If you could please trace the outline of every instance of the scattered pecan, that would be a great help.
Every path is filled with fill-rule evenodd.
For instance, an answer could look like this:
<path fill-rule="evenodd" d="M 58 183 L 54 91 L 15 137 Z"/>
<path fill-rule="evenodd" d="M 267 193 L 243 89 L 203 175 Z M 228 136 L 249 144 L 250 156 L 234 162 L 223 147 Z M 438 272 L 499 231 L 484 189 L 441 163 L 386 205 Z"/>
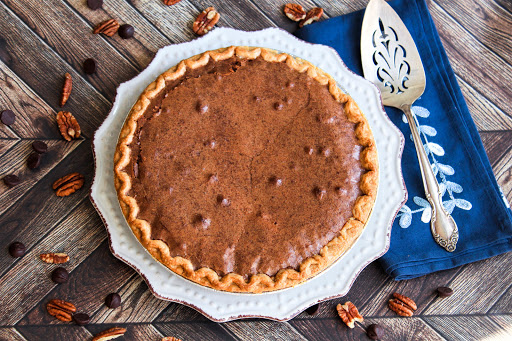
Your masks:
<path fill-rule="evenodd" d="M 356 320 L 357 322 L 361 322 L 364 320 L 353 303 L 349 301 L 347 301 L 344 305 L 338 304 L 336 308 L 338 312 L 338 314 L 345 324 L 350 328 L 354 328 Z"/>
<path fill-rule="evenodd" d="M 60 264 L 65 263 L 69 261 L 69 257 L 67 254 L 63 253 L 45 253 L 40 255 L 40 259 L 44 262 L 52 264 Z"/>
<path fill-rule="evenodd" d="M 199 15 L 193 24 L 193 31 L 198 35 L 204 35 L 213 28 L 220 18 L 220 14 L 212 7 L 209 7 L 202 11 Z"/>
<path fill-rule="evenodd" d="M 72 88 L 72 78 L 70 74 L 66 72 L 65 76 L 65 80 L 63 86 L 61 95 L 60 104 L 61 107 L 64 106 L 68 99 L 70 95 Z"/>
<path fill-rule="evenodd" d="M 401 316 L 409 316 L 407 317 L 413 316 L 413 312 L 417 309 L 416 303 L 410 298 L 400 294 L 394 292 L 393 297 L 395 298 L 390 299 L 388 303 L 388 307 L 397 314 Z"/>
<path fill-rule="evenodd" d="M 303 26 L 311 24 L 312 22 L 317 21 L 322 17 L 323 13 L 323 9 L 318 7 L 316 7 L 308 11 L 306 16 L 303 20 L 299 22 L 299 27 L 303 27 Z"/>
<path fill-rule="evenodd" d="M 52 187 L 55 191 L 57 196 L 61 197 L 68 196 L 78 190 L 83 186 L 84 182 L 84 176 L 79 173 L 75 172 L 76 173 L 71 173 L 55 181 Z"/>
<path fill-rule="evenodd" d="M 174 5 L 180 2 L 182 0 L 163 0 L 164 4 L 168 6 Z"/>
<path fill-rule="evenodd" d="M 124 335 L 126 333 L 126 329 L 124 328 L 118 327 L 114 327 L 109 329 L 108 329 L 99 333 L 99 334 L 95 335 L 92 341 L 104 341 L 114 339 Z"/>
<path fill-rule="evenodd" d="M 165 337 L 160 341 L 180 341 L 182 340 L 174 337 Z"/>
<path fill-rule="evenodd" d="M 66 322 L 70 322 L 72 319 L 72 314 L 76 311 L 76 307 L 71 303 L 63 300 L 57 299 L 53 299 L 48 302 L 46 307 L 49 314 L 62 321 Z"/>
<path fill-rule="evenodd" d="M 305 18 L 307 13 L 301 5 L 293 3 L 289 3 L 285 5 L 283 10 L 286 16 L 290 19 L 297 22 Z"/>
<path fill-rule="evenodd" d="M 59 129 L 61 134 L 65 140 L 70 141 L 79 137 L 80 137 L 81 131 L 80 127 L 77 121 L 73 115 L 69 112 L 65 111 L 59 111 L 56 117 Z"/>
<path fill-rule="evenodd" d="M 108 20 L 103 22 L 99 24 L 94 28 L 93 33 L 97 34 L 101 33 L 107 36 L 112 37 L 118 30 L 120 26 L 118 22 L 114 19 L 110 19 Z"/>

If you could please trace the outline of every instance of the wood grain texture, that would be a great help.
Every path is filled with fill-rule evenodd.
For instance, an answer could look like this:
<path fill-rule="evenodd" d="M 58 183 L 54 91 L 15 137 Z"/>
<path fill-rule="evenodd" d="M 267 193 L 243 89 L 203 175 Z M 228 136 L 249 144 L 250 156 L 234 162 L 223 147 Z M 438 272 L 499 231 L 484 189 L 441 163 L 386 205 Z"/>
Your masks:
<path fill-rule="evenodd" d="M 56 111 L 61 110 L 58 106 L 63 80 L 63 76 L 66 72 L 70 73 L 73 79 L 73 91 L 66 105 L 66 109 L 74 114 L 81 126 L 82 133 L 86 137 L 90 137 L 106 116 L 110 108 L 111 103 L 74 70 L 32 31 L 9 9 L 2 5 L 0 9 L 0 54 L 0 60 L 14 72 Z"/>
<path fill-rule="evenodd" d="M 14 328 L 0 328 L 0 340 L 4 341 L 26 341 L 27 339 L 20 334 L 19 331 Z"/>
<path fill-rule="evenodd" d="M 223 341 L 236 340 L 238 339 L 236 338 L 224 329 L 222 324 L 218 324 L 210 322 L 196 322 L 192 323 L 184 322 L 180 322 L 176 323 L 152 323 L 164 336 L 172 336 L 184 341 L 187 340 Z"/>
<path fill-rule="evenodd" d="M 431 327 L 448 340 L 494 340 L 501 335 L 503 335 L 504 331 L 500 326 L 489 317 L 485 316 L 434 316 L 423 318 Z"/>
<path fill-rule="evenodd" d="M 9 68 L 4 63 L 0 62 L 0 108 L 11 109 L 16 115 L 16 121 L 10 128 L 13 132 L 13 137 L 40 139 L 60 139 L 62 138 L 57 128 L 55 117 L 55 113 L 52 108 L 43 100 Z M 2 131 L 6 131 L 6 126 L 0 125 Z"/>
<path fill-rule="evenodd" d="M 55 341 L 82 340 L 88 340 L 92 339 L 92 334 L 84 327 L 79 327 L 71 325 L 67 325 L 65 326 L 54 326 L 50 327 L 46 326 L 45 327 L 39 326 L 23 326 L 17 328 L 20 332 L 27 340 L 36 341 L 46 341 L 50 340 Z"/>
<path fill-rule="evenodd" d="M 507 268 L 512 260 L 512 253 L 507 253 L 481 261 L 466 265 L 455 277 L 448 285 L 455 291 L 453 295 L 446 299 L 435 299 L 432 304 L 422 311 L 422 315 L 441 315 L 464 314 L 486 314 L 490 309 L 506 291 L 509 287 L 512 280 L 512 272 L 503 273 L 503 268 Z M 499 282 L 496 278 L 500 278 Z"/>
<path fill-rule="evenodd" d="M 210 321 L 192 308 L 154 298 L 142 278 L 133 270 L 111 254 L 103 225 L 87 197 L 93 175 L 93 157 L 90 145 L 94 132 L 109 112 L 118 84 L 131 78 L 145 68 L 162 46 L 196 39 L 191 27 L 198 14 L 207 7 L 214 6 L 222 16 L 217 26 L 251 31 L 276 26 L 293 33 L 298 25 L 285 17 L 282 10 L 286 0 L 231 0 L 223 1 L 184 0 L 173 6 L 166 6 L 162 0 L 105 0 L 101 9 L 91 10 L 84 0 L 52 0 L 30 1 L 0 0 L 0 110 L 12 109 L 18 118 L 10 128 L 0 123 L 0 178 L 9 173 L 20 174 L 24 183 L 9 190 L 0 180 L 0 248 L 4 253 L 0 263 L 0 340 L 91 340 L 94 334 L 114 326 L 128 328 L 124 340 L 160 341 L 163 336 L 172 336 L 186 340 L 368 340 L 365 330 L 370 323 L 379 323 L 385 330 L 384 340 L 507 340 L 512 338 L 512 252 L 476 263 L 406 281 L 396 282 L 386 275 L 378 263 L 372 263 L 360 274 L 347 295 L 321 304 L 317 313 L 313 317 L 305 312 L 285 323 L 254 319 L 218 324 Z M 508 0 L 426 0 L 466 101 L 480 133 L 494 172 L 508 199 L 512 200 L 512 7 Z M 55 123 L 64 72 L 71 72 L 75 87 L 65 108 L 76 116 L 82 128 L 83 137 L 70 143 L 62 140 Z M 58 321 L 46 313 L 45 304 L 52 298 L 65 298 L 91 316 L 92 323 L 84 327 Z M 365 8 L 368 0 L 305 0 L 299 3 L 307 9 L 318 6 L 325 8 L 324 19 Z M 63 266 L 71 273 L 67 283 L 55 285 L 48 276 L 56 266 L 43 263 L 37 257 L 42 251 L 68 251 L 72 260 Z M 75 170 L 85 175 L 84 188 L 67 198 L 56 197 L 51 187 L 53 181 Z M 135 26 L 135 37 L 125 40 L 116 34 L 112 37 L 92 34 L 92 27 L 109 17 Z M 399 317 L 387 308 L 387 300 L 394 291 L 413 297 L 419 306 L 413 318 Z M 353 301 L 366 319 L 353 329 L 347 328 L 338 316 L 335 306 L 348 300 Z M 26 168 L 26 159 L 31 152 L 31 143 L 36 139 L 44 140 L 50 147 L 39 169 L 33 171 Z M 23 241 L 28 252 L 23 258 L 12 258 L 7 253 L 8 245 L 15 240 Z M 105 295 L 116 291 L 122 296 L 122 305 L 114 310 L 104 306 Z M 97 74 L 87 76 L 82 69 L 83 60 L 91 57 L 98 62 Z M 455 292 L 451 298 L 439 299 L 434 292 L 437 286 L 451 286 Z"/>
<path fill-rule="evenodd" d="M 44 324 L 61 324 L 61 322 L 52 317 L 47 313 L 45 303 L 51 299 L 56 298 L 68 300 L 74 304 L 78 310 L 86 313 L 93 317 L 95 312 L 104 307 L 105 297 L 110 293 L 117 292 L 124 283 L 134 276 L 134 271 L 129 267 L 117 259 L 111 254 L 106 241 L 102 224 L 97 221 L 99 237 L 95 241 L 94 247 L 86 248 L 94 250 L 87 259 L 83 261 L 76 273 L 71 272 L 69 281 L 67 283 L 55 286 L 51 292 L 47 293 L 45 298 L 19 322 L 19 325 Z M 125 310 L 127 307 L 122 305 L 117 311 Z"/>
<path fill-rule="evenodd" d="M 121 296 L 123 302 L 122 307 L 115 309 L 111 309 L 103 305 L 98 312 L 96 312 L 92 321 L 94 323 L 121 323 L 151 322 L 155 320 L 157 316 L 161 314 L 164 309 L 168 307 L 171 303 L 167 301 L 161 300 L 155 297 L 148 288 L 142 277 L 135 275 L 129 279 L 124 286 L 116 292 Z"/>

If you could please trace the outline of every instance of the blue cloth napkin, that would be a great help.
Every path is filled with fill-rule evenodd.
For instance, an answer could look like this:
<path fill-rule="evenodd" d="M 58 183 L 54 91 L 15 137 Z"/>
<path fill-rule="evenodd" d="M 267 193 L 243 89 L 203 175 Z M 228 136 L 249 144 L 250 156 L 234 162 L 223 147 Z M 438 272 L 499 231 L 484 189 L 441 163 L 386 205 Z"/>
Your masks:
<path fill-rule="evenodd" d="M 496 181 L 479 135 L 467 107 L 427 7 L 424 0 L 394 0 L 389 2 L 407 26 L 418 48 L 426 72 L 427 82 L 425 93 L 415 103 L 413 110 L 418 120 L 429 157 L 444 193 L 443 204 L 457 222 L 460 236 L 455 252 L 449 253 L 435 243 L 430 232 L 430 206 L 426 201 L 416 154 L 409 127 L 402 113 L 397 109 L 385 107 L 387 114 L 404 135 L 406 139 L 402 160 L 402 167 L 409 198 L 395 219 L 391 235 L 391 244 L 388 252 L 379 260 L 386 272 L 397 280 L 413 278 L 444 269 L 448 269 L 510 251 L 512 247 L 512 212 Z M 359 11 L 306 26 L 296 32 L 296 36 L 309 42 L 328 45 L 336 49 L 347 67 L 359 75 L 363 75 L 360 54 L 360 43 L 361 28 L 364 12 Z"/>

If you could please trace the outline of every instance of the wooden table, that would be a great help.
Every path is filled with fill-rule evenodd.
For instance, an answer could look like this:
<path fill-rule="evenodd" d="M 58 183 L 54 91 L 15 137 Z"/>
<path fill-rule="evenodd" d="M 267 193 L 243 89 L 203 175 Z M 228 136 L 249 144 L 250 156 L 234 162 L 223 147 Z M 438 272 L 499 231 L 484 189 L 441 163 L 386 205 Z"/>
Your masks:
<path fill-rule="evenodd" d="M 375 263 L 368 266 L 359 277 L 346 297 L 321 304 L 318 314 L 312 317 L 304 313 L 285 323 L 262 320 L 237 321 L 220 324 L 211 322 L 190 308 L 155 299 L 140 275 L 110 254 L 104 227 L 88 198 L 93 169 L 91 142 L 94 132 L 109 112 L 118 85 L 142 71 L 160 47 L 193 39 L 191 24 L 199 12 L 209 5 L 215 6 L 222 15 L 219 26 L 253 30 L 274 26 L 293 31 L 297 26 L 282 15 L 284 0 L 222 1 L 185 0 L 169 8 L 159 0 L 106 0 L 102 9 L 92 11 L 86 5 L 86 0 L 0 0 L 0 110 L 11 109 L 17 114 L 17 122 L 10 127 L 0 124 L 0 176 L 11 173 L 21 175 L 23 182 L 12 189 L 0 184 L 0 298 L 0 340 L 89 340 L 93 334 L 113 326 L 128 328 L 124 340 L 160 340 L 162 336 L 174 336 L 184 340 L 290 340 L 365 339 L 363 325 L 350 330 L 336 316 L 335 305 L 350 299 L 365 317 L 364 326 L 377 322 L 386 328 L 386 340 L 493 339 L 512 335 L 512 253 L 412 280 L 395 282 Z M 512 5 L 509 0 L 430 0 L 428 4 L 471 112 L 478 127 L 495 174 L 509 201 L 512 197 Z M 64 142 L 56 127 L 55 113 L 61 109 L 58 105 L 63 76 L 67 71 L 73 76 L 74 88 L 66 109 L 74 113 L 82 127 L 82 139 Z M 62 298 L 70 301 L 92 316 L 92 324 L 82 327 L 58 321 L 46 313 L 45 304 L 52 298 Z M 57 286 L 48 278 L 53 266 L 42 263 L 37 256 L 49 250 L 67 251 L 72 257 L 66 267 L 70 272 L 70 280 Z M 112 17 L 136 27 L 135 39 L 123 40 L 116 36 L 110 38 L 90 33 L 95 24 Z M 50 185 L 61 176 L 76 170 L 86 176 L 85 188 L 67 198 L 57 198 Z M 328 18 L 364 8 L 367 1 L 300 0 L 305 7 L 323 7 Z M 400 318 L 386 308 L 386 302 L 391 293 L 396 291 L 409 295 L 418 302 L 419 310 L 413 318 Z M 50 148 L 38 170 L 30 170 L 25 166 L 32 140 L 44 140 Z M 7 254 L 7 247 L 14 239 L 24 242 L 28 250 L 24 258 L 14 259 Z M 123 299 L 122 307 L 114 310 L 104 307 L 104 297 L 111 292 L 119 292 Z M 451 286 L 456 293 L 449 299 L 438 300 L 432 292 L 440 285 Z M 82 71 L 82 62 L 91 56 L 98 62 L 98 72 L 90 77 Z"/>

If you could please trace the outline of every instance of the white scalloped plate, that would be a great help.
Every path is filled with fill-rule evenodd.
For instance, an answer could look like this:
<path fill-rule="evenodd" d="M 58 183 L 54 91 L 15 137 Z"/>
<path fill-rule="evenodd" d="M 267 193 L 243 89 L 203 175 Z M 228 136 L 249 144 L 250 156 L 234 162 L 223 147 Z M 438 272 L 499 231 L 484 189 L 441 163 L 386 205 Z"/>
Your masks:
<path fill-rule="evenodd" d="M 111 252 L 117 257 L 132 267 L 143 276 L 153 294 L 159 298 L 184 304 L 197 310 L 210 319 L 219 322 L 242 318 L 259 317 L 282 321 L 290 319 L 315 303 L 345 295 L 355 279 L 365 266 L 385 253 L 389 246 L 391 225 L 399 209 L 405 202 L 407 195 L 402 175 L 400 161 L 404 140 L 403 136 L 385 114 L 377 87 L 348 70 L 334 49 L 326 46 L 309 44 L 280 29 L 271 28 L 255 32 L 245 32 L 227 28 L 217 28 L 203 37 L 190 42 L 165 47 L 159 50 L 154 59 L 146 69 L 133 79 L 120 85 L 112 110 L 94 136 L 93 147 L 95 158 L 95 175 L 91 190 L 91 200 L 102 218 L 109 235 Z M 173 273 L 151 257 L 132 233 L 120 209 L 114 186 L 113 173 L 113 156 L 119 132 L 129 111 L 142 91 L 159 75 L 182 60 L 205 51 L 231 45 L 259 46 L 275 49 L 308 60 L 330 74 L 338 82 L 339 86 L 353 97 L 369 121 L 378 147 L 380 182 L 376 203 L 369 221 L 360 238 L 342 258 L 321 274 L 293 288 L 261 294 L 244 294 L 223 292 L 200 286 Z"/>

